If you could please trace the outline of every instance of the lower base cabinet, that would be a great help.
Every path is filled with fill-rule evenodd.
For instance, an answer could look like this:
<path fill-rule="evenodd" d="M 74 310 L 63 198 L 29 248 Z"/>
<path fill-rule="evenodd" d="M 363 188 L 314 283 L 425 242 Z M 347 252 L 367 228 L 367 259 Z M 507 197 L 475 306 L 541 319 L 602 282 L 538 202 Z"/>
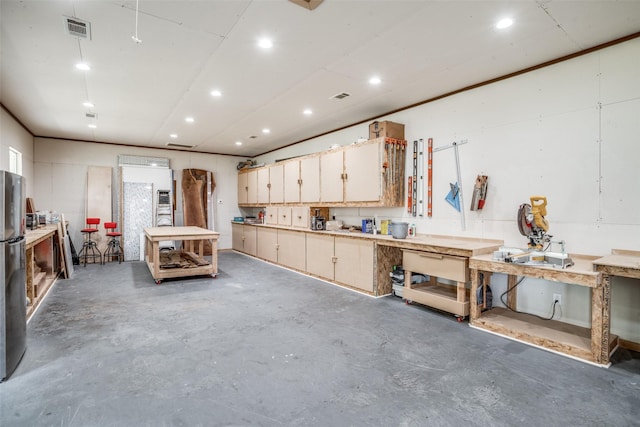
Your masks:
<path fill-rule="evenodd" d="M 293 231 L 278 229 L 278 263 L 290 268 L 301 271 L 306 271 L 305 245 L 306 241 L 304 232 Z"/>
<path fill-rule="evenodd" d="M 257 257 L 264 259 L 271 262 L 278 263 L 278 229 L 274 228 L 257 228 Z"/>
<path fill-rule="evenodd" d="M 253 256 L 257 256 L 257 228 L 253 226 L 235 223 L 232 223 L 232 248 L 237 251 L 245 253 Z"/>
<path fill-rule="evenodd" d="M 373 293 L 374 283 L 374 243 L 370 241 L 344 237 L 318 235 L 307 233 L 307 248 L 306 252 L 307 264 L 307 272 L 325 279 Z"/>

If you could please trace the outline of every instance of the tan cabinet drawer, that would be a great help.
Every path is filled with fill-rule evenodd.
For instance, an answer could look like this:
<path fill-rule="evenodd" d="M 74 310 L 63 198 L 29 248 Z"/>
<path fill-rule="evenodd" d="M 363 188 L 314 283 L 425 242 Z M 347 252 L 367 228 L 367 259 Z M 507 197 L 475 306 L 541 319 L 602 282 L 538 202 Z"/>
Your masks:
<path fill-rule="evenodd" d="M 468 259 L 463 257 L 459 257 L 429 252 L 403 250 L 403 269 L 409 271 L 461 282 L 465 282 L 469 281 L 468 266 Z"/>
<path fill-rule="evenodd" d="M 303 228 L 307 229 L 310 227 L 309 220 L 309 208 L 305 206 L 306 207 L 293 207 L 291 212 L 292 220 L 292 227 Z"/>
<path fill-rule="evenodd" d="M 277 223 L 278 225 L 287 226 L 292 226 L 292 218 L 291 211 L 292 213 L 291 207 L 278 207 L 278 218 Z"/>

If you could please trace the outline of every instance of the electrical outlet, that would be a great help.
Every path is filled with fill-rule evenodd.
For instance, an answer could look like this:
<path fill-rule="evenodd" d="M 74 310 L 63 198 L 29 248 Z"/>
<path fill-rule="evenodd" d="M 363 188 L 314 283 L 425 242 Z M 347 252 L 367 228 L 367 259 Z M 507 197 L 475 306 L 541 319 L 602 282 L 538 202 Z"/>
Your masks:
<path fill-rule="evenodd" d="M 556 302 L 559 304 L 557 305 L 562 305 L 562 294 L 553 294 L 553 300 L 554 304 Z"/>

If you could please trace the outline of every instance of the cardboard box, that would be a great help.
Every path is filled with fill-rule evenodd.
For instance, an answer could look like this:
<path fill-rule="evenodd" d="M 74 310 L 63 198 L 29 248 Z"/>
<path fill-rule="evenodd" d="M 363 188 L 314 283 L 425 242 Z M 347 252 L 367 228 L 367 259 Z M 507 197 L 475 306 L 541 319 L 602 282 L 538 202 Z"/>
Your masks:
<path fill-rule="evenodd" d="M 397 123 L 389 121 L 377 121 L 369 124 L 369 139 L 373 139 L 381 137 L 387 137 L 396 139 L 400 140 L 404 140 L 404 124 Z"/>

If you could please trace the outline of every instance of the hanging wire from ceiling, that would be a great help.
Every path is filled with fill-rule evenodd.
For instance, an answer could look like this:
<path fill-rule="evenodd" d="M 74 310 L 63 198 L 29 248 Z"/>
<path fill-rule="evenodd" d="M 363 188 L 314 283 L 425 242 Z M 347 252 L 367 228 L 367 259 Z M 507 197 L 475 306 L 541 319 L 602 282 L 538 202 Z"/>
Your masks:
<path fill-rule="evenodd" d="M 138 36 L 138 25 L 139 5 L 139 0 L 136 0 L 136 5 L 135 24 L 135 34 L 136 35 L 132 36 L 132 40 L 137 44 L 142 43 L 142 41 Z"/>

